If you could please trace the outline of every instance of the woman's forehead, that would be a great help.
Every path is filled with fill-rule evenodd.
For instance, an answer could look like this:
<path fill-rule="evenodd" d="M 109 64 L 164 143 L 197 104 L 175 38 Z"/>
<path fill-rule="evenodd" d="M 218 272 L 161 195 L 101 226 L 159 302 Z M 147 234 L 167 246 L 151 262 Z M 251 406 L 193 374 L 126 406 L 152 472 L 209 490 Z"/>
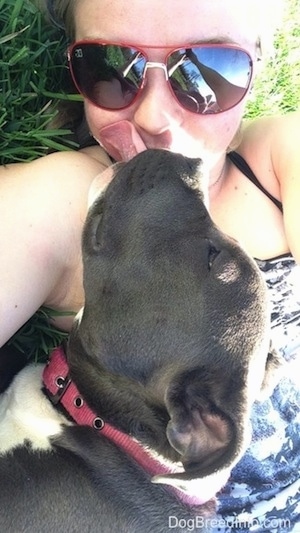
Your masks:
<path fill-rule="evenodd" d="M 164 46 L 189 42 L 195 42 L 211 40 L 218 40 L 232 42 L 243 45 L 256 43 L 258 21 L 261 17 L 257 8 L 258 0 L 197 0 L 190 0 L 186 2 L 179 0 L 152 0 L 148 3 L 143 0 L 131 0 L 130 2 L 123 0 L 80 0 L 76 5 L 75 15 L 76 33 L 76 39 L 89 38 L 100 38 L 106 40 L 131 42 L 133 44 L 140 44 L 149 45 L 158 44 Z M 261 0 L 262 4 L 270 0 Z"/>

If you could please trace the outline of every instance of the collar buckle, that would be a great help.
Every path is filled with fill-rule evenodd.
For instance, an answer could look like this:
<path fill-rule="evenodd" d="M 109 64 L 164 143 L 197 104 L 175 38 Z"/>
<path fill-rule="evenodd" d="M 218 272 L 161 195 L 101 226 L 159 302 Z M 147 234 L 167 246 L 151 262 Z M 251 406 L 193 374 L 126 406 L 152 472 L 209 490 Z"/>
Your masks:
<path fill-rule="evenodd" d="M 55 384 L 57 388 L 57 390 L 55 394 L 51 393 L 46 387 L 46 392 L 49 399 L 53 405 L 57 405 L 61 400 L 67 389 L 71 383 L 71 379 L 69 375 L 65 376 L 67 377 L 57 376 L 55 380 Z"/>

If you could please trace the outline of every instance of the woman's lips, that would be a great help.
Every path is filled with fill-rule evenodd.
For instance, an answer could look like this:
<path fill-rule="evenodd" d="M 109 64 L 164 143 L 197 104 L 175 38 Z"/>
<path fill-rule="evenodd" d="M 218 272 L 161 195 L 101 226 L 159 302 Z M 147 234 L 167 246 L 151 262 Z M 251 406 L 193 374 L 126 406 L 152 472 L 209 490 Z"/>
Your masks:
<path fill-rule="evenodd" d="M 98 135 L 97 140 L 116 161 L 127 161 L 131 159 L 140 152 L 146 150 L 146 146 L 134 127 L 129 121 L 123 120 L 104 127 L 100 131 Z"/>

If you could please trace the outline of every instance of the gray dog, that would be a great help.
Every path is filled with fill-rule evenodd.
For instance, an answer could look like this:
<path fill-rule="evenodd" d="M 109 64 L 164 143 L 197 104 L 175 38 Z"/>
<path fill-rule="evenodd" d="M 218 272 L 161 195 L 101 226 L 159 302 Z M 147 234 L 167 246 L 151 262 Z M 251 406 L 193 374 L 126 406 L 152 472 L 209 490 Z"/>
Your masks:
<path fill-rule="evenodd" d="M 268 355 L 268 310 L 265 287 L 255 263 L 244 253 L 236 242 L 222 234 L 212 222 L 204 205 L 201 189 L 201 162 L 160 150 L 147 150 L 127 164 L 117 166 L 114 179 L 90 210 L 83 235 L 85 307 L 75 322 L 66 350 L 57 349 L 45 370 L 37 366 L 30 366 L 21 371 L 1 398 L 0 409 L 0 530 L 6 533 L 101 532 L 160 533 L 174 531 L 190 531 L 193 523 L 202 533 L 210 531 L 210 518 L 214 512 L 213 494 L 222 487 L 249 441 L 249 411 L 259 393 L 272 360 Z"/>

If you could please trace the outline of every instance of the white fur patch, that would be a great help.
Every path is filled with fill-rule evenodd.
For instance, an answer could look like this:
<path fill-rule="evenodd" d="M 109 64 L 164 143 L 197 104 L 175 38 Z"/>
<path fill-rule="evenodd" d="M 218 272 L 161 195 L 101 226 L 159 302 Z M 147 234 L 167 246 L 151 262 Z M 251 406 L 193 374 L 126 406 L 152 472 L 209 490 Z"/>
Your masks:
<path fill-rule="evenodd" d="M 106 188 L 114 176 L 115 168 L 119 165 L 116 162 L 115 164 L 107 168 L 95 177 L 90 186 L 88 194 L 88 208 L 90 208 L 99 197 L 103 195 Z"/>
<path fill-rule="evenodd" d="M 28 440 L 31 444 L 33 449 L 38 450 L 51 450 L 51 445 L 49 441 L 49 437 L 61 433 L 63 424 L 72 425 L 69 421 L 55 409 L 41 391 L 42 385 L 42 375 L 44 364 L 34 365 L 34 364 L 26 367 L 17 375 L 11 385 L 4 393 L 0 395 L 0 453 L 4 454 Z"/>
<path fill-rule="evenodd" d="M 76 322 L 78 326 L 80 325 L 82 318 L 84 310 L 84 307 L 82 307 L 78 312 L 74 318 L 74 322 L 72 323 L 75 323 Z"/>

